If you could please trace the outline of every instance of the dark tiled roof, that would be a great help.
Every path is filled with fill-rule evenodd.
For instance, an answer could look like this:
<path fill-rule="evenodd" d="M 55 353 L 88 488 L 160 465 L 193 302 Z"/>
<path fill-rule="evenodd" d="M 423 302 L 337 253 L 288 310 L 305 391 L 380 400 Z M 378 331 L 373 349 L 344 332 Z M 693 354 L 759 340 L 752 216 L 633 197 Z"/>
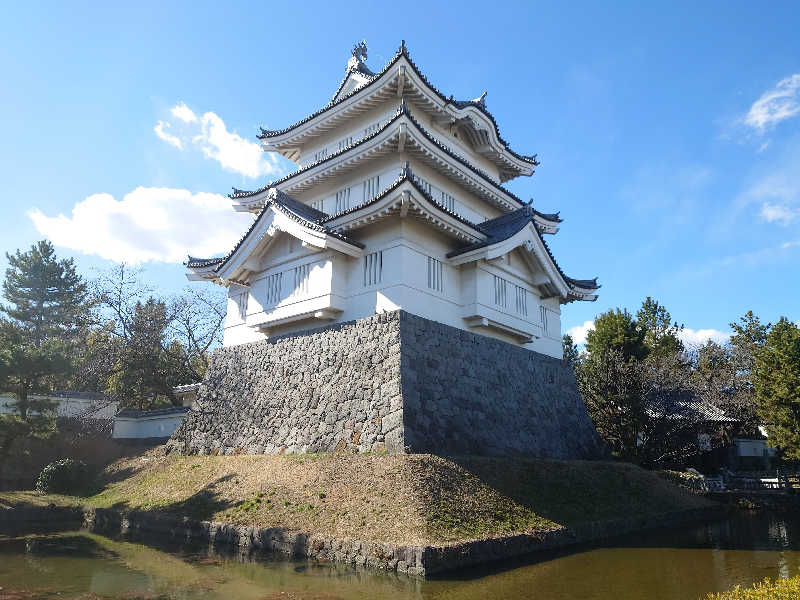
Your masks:
<path fill-rule="evenodd" d="M 476 227 L 487 235 L 486 240 L 471 244 L 447 254 L 448 257 L 454 257 L 470 251 L 499 243 L 510 238 L 532 222 L 534 222 L 534 229 L 558 272 L 569 285 L 586 289 L 599 289 L 600 285 L 597 282 L 597 278 L 590 280 L 582 280 L 570 278 L 564 273 L 535 223 L 533 218 L 536 213 L 531 207 L 527 205 L 512 212 L 476 225 Z"/>
<path fill-rule="evenodd" d="M 338 100 L 332 100 L 329 104 L 289 127 L 279 130 L 268 130 L 261 128 L 259 139 L 265 139 L 286 133 L 306 123 L 376 82 L 404 55 L 417 76 L 444 102 L 461 109 L 471 105 L 480 111 L 491 121 L 498 139 L 508 152 L 518 158 L 535 166 L 539 165 L 536 155 L 521 155 L 512 150 L 501 135 L 496 121 L 493 116 L 485 107 L 485 102 L 476 100 L 470 101 L 455 101 L 452 96 L 446 97 L 422 74 L 412 59 L 403 41 L 395 55 L 380 72 L 373 75 L 371 80 L 363 85 L 358 87 Z M 346 76 L 336 93 L 339 93 L 347 78 Z"/>
<path fill-rule="evenodd" d="M 65 398 L 87 400 L 110 400 L 110 397 L 100 392 L 86 392 L 67 390 L 55 390 L 44 393 L 43 395 L 51 397 Z"/>
<path fill-rule="evenodd" d="M 187 260 L 186 265 L 191 268 L 200 268 L 217 264 L 223 261 L 225 257 L 207 258 L 200 258 L 189 255 Z"/>
<path fill-rule="evenodd" d="M 326 213 L 319 211 L 297 201 L 280 190 L 276 190 L 276 198 L 268 200 L 251 225 L 228 254 L 222 258 L 203 259 L 190 257 L 185 266 L 192 268 L 200 268 L 205 266 L 216 265 L 214 272 L 218 271 L 235 253 L 262 219 L 270 207 L 274 207 L 288 217 L 310 229 L 325 233 L 359 248 L 364 248 L 363 244 L 348 238 L 323 226 L 319 222 L 328 217 Z"/>
<path fill-rule="evenodd" d="M 145 418 L 147 417 L 184 414 L 191 410 L 191 407 L 173 407 L 162 409 L 147 411 L 138 411 L 129 409 L 125 409 L 117 413 L 116 417 L 139 418 Z"/>
<path fill-rule="evenodd" d="M 318 161 L 309 164 L 257 190 L 249 191 L 234 189 L 234 193 L 228 196 L 232 199 L 236 199 L 254 196 L 274 186 L 284 183 L 309 170 L 319 165 L 336 158 L 344 154 L 379 135 L 384 131 L 402 115 L 406 115 L 421 134 L 429 141 L 434 144 L 452 158 L 470 170 L 492 187 L 507 195 L 522 205 L 526 204 L 512 192 L 497 182 L 484 171 L 476 167 L 471 163 L 453 151 L 446 145 L 432 135 L 414 118 L 405 102 L 402 102 L 395 116 L 382 127 L 373 133 L 352 143 L 348 146 Z M 558 213 L 543 213 L 533 209 L 535 213 L 543 219 L 558 222 L 562 221 Z"/>

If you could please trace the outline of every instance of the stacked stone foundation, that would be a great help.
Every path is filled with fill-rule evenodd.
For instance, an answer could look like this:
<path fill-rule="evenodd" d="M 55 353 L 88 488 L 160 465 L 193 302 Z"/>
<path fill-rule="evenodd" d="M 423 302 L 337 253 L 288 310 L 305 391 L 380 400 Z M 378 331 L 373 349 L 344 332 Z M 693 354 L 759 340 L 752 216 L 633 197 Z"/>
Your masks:
<path fill-rule="evenodd" d="M 216 350 L 195 406 L 169 441 L 169 449 L 189 454 L 241 454 L 353 451 L 432 453 L 442 455 L 519 455 L 564 459 L 600 458 L 606 453 L 578 392 L 572 368 L 562 361 L 511 344 L 437 323 L 400 310 L 299 334 Z"/>

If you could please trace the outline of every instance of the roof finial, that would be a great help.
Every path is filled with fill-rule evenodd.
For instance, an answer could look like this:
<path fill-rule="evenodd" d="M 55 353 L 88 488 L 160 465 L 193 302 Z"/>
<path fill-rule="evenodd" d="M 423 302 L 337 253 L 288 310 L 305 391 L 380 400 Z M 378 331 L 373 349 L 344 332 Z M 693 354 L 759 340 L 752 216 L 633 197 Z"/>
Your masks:
<path fill-rule="evenodd" d="M 484 107 L 485 107 L 485 99 L 488 91 L 484 91 L 479 97 L 473 100 L 474 103 L 477 103 Z"/>
<path fill-rule="evenodd" d="M 401 40 L 400 52 L 403 53 L 407 52 L 406 51 L 406 50 L 405 39 Z"/>
<path fill-rule="evenodd" d="M 362 64 L 367 60 L 367 45 L 365 39 L 353 46 L 352 55 L 348 62 L 346 71 L 348 72 Z"/>

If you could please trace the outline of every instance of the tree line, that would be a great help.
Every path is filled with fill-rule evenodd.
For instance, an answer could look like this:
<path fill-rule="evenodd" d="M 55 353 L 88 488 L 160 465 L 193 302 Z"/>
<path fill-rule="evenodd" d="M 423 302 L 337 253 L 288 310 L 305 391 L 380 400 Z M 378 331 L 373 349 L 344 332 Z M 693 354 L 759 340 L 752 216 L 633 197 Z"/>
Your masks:
<path fill-rule="evenodd" d="M 769 444 L 785 459 L 800 460 L 800 328 L 784 316 L 776 324 L 764 323 L 751 310 L 730 325 L 733 334 L 725 344 L 710 341 L 698 347 L 686 347 L 680 336 L 683 326 L 674 321 L 666 307 L 648 296 L 635 315 L 621 307 L 598 315 L 581 351 L 568 334 L 563 337 L 564 358 L 574 366 L 578 387 L 599 433 L 616 456 L 647 466 L 674 463 L 682 464 L 703 451 L 729 444 L 733 435 L 758 435 L 760 426 L 766 429 Z"/>
<path fill-rule="evenodd" d="M 122 406 L 142 410 L 178 404 L 172 390 L 175 386 L 202 380 L 213 348 L 219 343 L 225 316 L 225 301 L 223 295 L 188 289 L 182 295 L 165 296 L 146 284 L 141 272 L 123 264 L 88 281 L 80 275 L 72 258 L 59 258 L 50 242 L 43 239 L 27 250 L 5 255 L 9 264 L 2 285 L 3 301 L 0 305 L 0 392 L 13 394 L 16 402 L 13 413 L 0 415 L 0 463 L 7 454 L 14 440 L 23 437 L 46 437 L 54 432 L 53 405 L 36 396 L 53 390 L 66 390 L 101 393 Z"/>

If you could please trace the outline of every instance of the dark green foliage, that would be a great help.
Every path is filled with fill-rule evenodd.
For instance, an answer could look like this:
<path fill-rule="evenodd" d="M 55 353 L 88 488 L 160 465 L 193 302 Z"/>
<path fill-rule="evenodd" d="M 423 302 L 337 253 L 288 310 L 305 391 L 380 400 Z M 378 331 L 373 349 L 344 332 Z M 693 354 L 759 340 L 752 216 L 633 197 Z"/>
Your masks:
<path fill-rule="evenodd" d="M 667 354 L 684 351 L 684 346 L 677 335 L 683 330 L 683 326 L 671 321 L 671 315 L 659 302 L 648 296 L 643 303 L 636 316 L 637 324 L 645 331 L 644 341 L 650 353 Z"/>
<path fill-rule="evenodd" d="M 580 352 L 572 337 L 568 334 L 564 334 L 562 338 L 562 343 L 563 359 L 575 368 L 580 360 Z"/>
<path fill-rule="evenodd" d="M 1 308 L 11 320 L 19 324 L 27 332 L 27 340 L 39 347 L 47 338 L 59 336 L 63 337 L 72 333 L 86 316 L 87 285 L 77 273 L 72 259 L 57 260 L 53 246 L 48 240 L 42 240 L 23 253 L 18 250 L 14 255 L 5 254 L 9 264 L 2 287 L 4 296 L 9 305 Z"/>
<path fill-rule="evenodd" d="M 648 348 L 645 342 L 646 332 L 627 310 L 617 308 L 601 314 L 594 320 L 594 329 L 589 331 L 587 335 L 586 349 L 589 354 L 598 355 L 610 349 L 620 351 L 625 359 L 641 359 L 648 355 Z"/>
<path fill-rule="evenodd" d="M 13 392 L 16 401 L 14 414 L 0 416 L 0 467 L 8 455 L 15 439 L 29 437 L 46 438 L 55 431 L 53 407 L 48 401 L 31 398 L 32 394 L 53 389 L 66 379 L 73 367 L 73 356 L 78 330 L 87 313 L 85 284 L 76 271 L 72 260 L 58 260 L 50 243 L 42 240 L 25 252 L 7 256 L 9 264 L 2 287 L 4 296 L 8 303 L 0 308 L 9 318 L 0 320 L 0 391 Z"/>
<path fill-rule="evenodd" d="M 800 460 L 800 329 L 783 316 L 772 328 L 767 335 L 763 347 L 755 356 L 753 378 L 760 414 L 767 428 L 769 443 L 780 450 L 784 457 L 794 460 Z"/>
<path fill-rule="evenodd" d="M 36 490 L 41 493 L 52 494 L 58 494 L 79 495 L 87 492 L 91 481 L 91 476 L 89 468 L 84 462 L 71 459 L 61 459 L 46 466 L 41 472 L 36 484 Z"/>

